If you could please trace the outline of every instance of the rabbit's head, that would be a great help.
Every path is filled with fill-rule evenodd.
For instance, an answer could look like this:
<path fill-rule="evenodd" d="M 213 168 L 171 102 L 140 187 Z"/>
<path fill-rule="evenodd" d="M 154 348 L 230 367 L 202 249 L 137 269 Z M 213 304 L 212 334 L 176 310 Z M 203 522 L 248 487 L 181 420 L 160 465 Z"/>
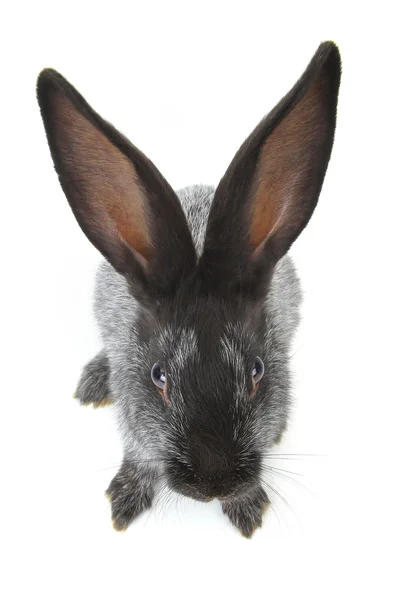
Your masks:
<path fill-rule="evenodd" d="M 300 80 L 242 145 L 217 188 L 212 202 L 201 256 L 197 256 L 190 231 L 176 193 L 146 156 L 92 110 L 79 93 L 60 74 L 47 68 L 38 79 L 38 98 L 53 159 L 63 190 L 84 233 L 125 280 L 139 307 L 129 324 L 135 341 L 133 405 L 132 416 L 141 426 L 141 434 L 159 444 L 159 456 L 171 487 L 196 499 L 225 498 L 241 494 L 258 483 L 263 453 L 277 439 L 285 424 L 288 395 L 288 375 L 286 350 L 269 320 L 265 303 L 275 266 L 307 224 L 316 206 L 332 149 L 340 74 L 340 58 L 335 44 L 322 43 Z"/>

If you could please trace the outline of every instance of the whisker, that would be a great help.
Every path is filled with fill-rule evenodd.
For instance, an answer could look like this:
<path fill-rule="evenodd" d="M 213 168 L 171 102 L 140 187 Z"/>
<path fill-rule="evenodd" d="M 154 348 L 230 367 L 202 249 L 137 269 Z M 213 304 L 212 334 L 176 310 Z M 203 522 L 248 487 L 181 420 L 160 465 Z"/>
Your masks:
<path fill-rule="evenodd" d="M 181 518 L 182 514 L 182 505 L 184 501 L 184 499 L 183 495 L 179 494 L 180 495 L 177 495 L 175 499 L 176 511 L 177 516 L 180 523 L 182 524 Z"/>
<path fill-rule="evenodd" d="M 277 471 L 286 473 L 302 477 L 304 476 L 304 474 L 287 470 L 282 468 L 277 467 L 273 465 L 267 464 L 263 464 L 262 467 L 262 469 L 272 469 Z"/>
<path fill-rule="evenodd" d="M 164 514 L 170 511 L 172 507 L 174 501 L 174 497 L 172 492 L 170 488 L 167 487 L 166 489 L 166 493 L 164 503 Z"/>
<path fill-rule="evenodd" d="M 271 456 L 276 457 L 274 456 L 295 457 L 325 457 L 329 456 L 325 454 L 303 453 L 270 453 L 268 452 L 263 455 L 265 456 Z"/>
<path fill-rule="evenodd" d="M 282 525 L 277 508 L 274 502 L 270 502 L 270 508 L 277 519 L 279 526 L 282 527 Z"/>
<path fill-rule="evenodd" d="M 106 467 L 100 469 L 96 469 L 95 472 L 101 472 L 112 469 L 116 469 L 120 467 L 120 463 L 119 465 L 117 465 Z"/>
<path fill-rule="evenodd" d="M 277 493 L 270 482 L 263 481 L 263 485 L 267 488 L 268 495 L 271 503 L 271 507 L 273 507 L 279 523 L 280 527 L 282 527 L 282 521 L 280 517 L 279 516 L 279 506 L 274 497 L 271 497 L 271 493 L 278 496 L 279 497 L 278 493 Z M 284 522 L 285 526 L 288 527 L 287 522 Z"/>
<path fill-rule="evenodd" d="M 181 496 L 171 491 L 171 501 L 170 508 L 173 509 L 179 521 L 181 522 L 181 520 L 179 514 L 179 502 L 181 498 Z"/>
<path fill-rule="evenodd" d="M 299 346 L 291 356 L 289 356 L 289 360 L 290 360 L 304 347 L 305 343 L 305 342 Z"/>
<path fill-rule="evenodd" d="M 274 486 L 278 487 L 278 491 L 269 483 L 271 482 L 265 482 L 279 498 L 283 501 L 286 506 L 294 516 L 298 522 L 299 523 L 300 523 L 299 519 L 297 515 L 292 507 L 286 498 L 284 497 L 282 489 L 278 486 L 276 482 L 274 480 Z"/>
<path fill-rule="evenodd" d="M 310 489 L 301 482 L 297 481 L 295 478 L 291 477 L 288 475 L 275 470 L 272 468 L 267 469 L 273 474 L 277 475 L 285 479 L 294 485 L 298 486 L 297 487 L 306 491 L 312 495 L 316 495 Z"/>
<path fill-rule="evenodd" d="M 155 505 L 155 512 L 158 517 L 163 516 L 161 517 L 165 518 L 165 510 L 168 499 L 170 491 L 165 481 L 157 492 L 156 500 Z"/>
<path fill-rule="evenodd" d="M 329 458 L 329 455 L 307 454 L 271 454 L 267 453 L 262 455 L 263 460 L 264 459 L 286 460 L 299 461 L 303 461 L 311 459 Z"/>

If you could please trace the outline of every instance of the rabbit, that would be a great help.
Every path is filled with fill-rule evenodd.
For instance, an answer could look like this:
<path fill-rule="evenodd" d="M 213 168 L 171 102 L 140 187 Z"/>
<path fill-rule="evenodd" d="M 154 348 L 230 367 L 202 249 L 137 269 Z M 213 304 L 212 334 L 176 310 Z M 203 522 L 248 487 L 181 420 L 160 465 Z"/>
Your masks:
<path fill-rule="evenodd" d="M 308 223 L 318 200 L 333 145 L 341 70 L 340 52 L 334 42 L 322 42 L 300 80 L 259 124 L 239 149 L 217 187 L 198 185 L 175 192 L 150 160 L 94 111 L 74 87 L 53 69 L 44 69 L 38 77 L 37 96 L 50 150 L 62 189 L 83 232 L 105 258 L 96 274 L 94 311 L 101 333 L 102 349 L 83 370 L 76 394 L 82 404 L 113 402 L 124 451 L 121 467 L 107 489 L 115 529 L 124 531 L 153 501 L 155 485 L 160 479 L 175 492 L 203 502 L 218 499 L 231 523 L 247 538 L 262 524 L 263 514 L 271 503 L 262 483 L 262 462 L 271 447 L 278 442 L 287 424 L 291 394 L 289 347 L 299 322 L 302 293 L 298 277 L 288 250 Z"/>

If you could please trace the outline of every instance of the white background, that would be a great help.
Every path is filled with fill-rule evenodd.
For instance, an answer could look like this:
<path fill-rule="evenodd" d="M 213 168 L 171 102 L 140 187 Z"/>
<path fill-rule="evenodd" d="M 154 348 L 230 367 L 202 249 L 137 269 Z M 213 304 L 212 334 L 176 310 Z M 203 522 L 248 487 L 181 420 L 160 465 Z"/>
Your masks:
<path fill-rule="evenodd" d="M 265 2 L 128 2 L 114 2 L 11 2 L 1 12 L 1 288 L 2 407 L 0 425 L 1 455 L 1 558 L 0 596 L 5 599 L 128 598 L 399 598 L 399 353 L 398 237 L 399 222 L 399 45 L 395 3 Z M 217 183 L 241 142 L 302 73 L 321 40 L 334 39 L 342 52 L 343 70 L 336 143 L 320 201 L 311 223 L 292 250 L 305 288 L 304 321 L 294 345 L 295 404 L 289 430 L 279 452 L 298 455 L 274 464 L 293 472 L 293 481 L 277 476 L 273 478 L 290 507 L 280 497 L 251 542 L 242 538 L 223 516 L 219 504 L 161 500 L 123 535 L 112 530 L 109 506 L 103 494 L 122 456 L 111 410 L 81 409 L 71 397 L 82 366 L 100 347 L 91 311 L 93 276 L 100 257 L 76 225 L 53 170 L 35 98 L 35 78 L 42 67 L 51 66 L 62 72 L 103 116 L 111 121 L 147 153 L 175 188 L 196 182 Z"/>

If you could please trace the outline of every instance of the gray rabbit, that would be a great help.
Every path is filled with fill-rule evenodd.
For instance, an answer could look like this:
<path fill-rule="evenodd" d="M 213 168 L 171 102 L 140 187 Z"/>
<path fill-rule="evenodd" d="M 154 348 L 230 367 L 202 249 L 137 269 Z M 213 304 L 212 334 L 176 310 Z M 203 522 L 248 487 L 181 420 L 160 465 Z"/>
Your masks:
<path fill-rule="evenodd" d="M 107 491 L 111 502 L 114 527 L 126 529 L 137 515 L 151 506 L 156 481 L 162 478 L 172 490 L 201 501 L 218 498 L 227 517 L 248 538 L 259 525 L 269 500 L 261 484 L 262 461 L 271 446 L 278 441 L 286 425 L 290 401 L 289 346 L 300 317 L 301 290 L 293 264 L 285 253 L 307 224 L 318 200 L 333 145 L 341 67 L 338 49 L 331 41 L 321 44 L 302 77 L 242 145 L 216 189 L 199 185 L 175 192 L 148 158 L 92 109 L 83 98 L 58 72 L 46 68 L 39 76 L 37 89 L 38 99 L 54 164 L 63 190 L 84 233 L 105 257 L 96 277 L 95 311 L 104 347 L 84 369 L 76 392 L 81 404 L 114 402 L 124 449 L 124 460 Z"/>

